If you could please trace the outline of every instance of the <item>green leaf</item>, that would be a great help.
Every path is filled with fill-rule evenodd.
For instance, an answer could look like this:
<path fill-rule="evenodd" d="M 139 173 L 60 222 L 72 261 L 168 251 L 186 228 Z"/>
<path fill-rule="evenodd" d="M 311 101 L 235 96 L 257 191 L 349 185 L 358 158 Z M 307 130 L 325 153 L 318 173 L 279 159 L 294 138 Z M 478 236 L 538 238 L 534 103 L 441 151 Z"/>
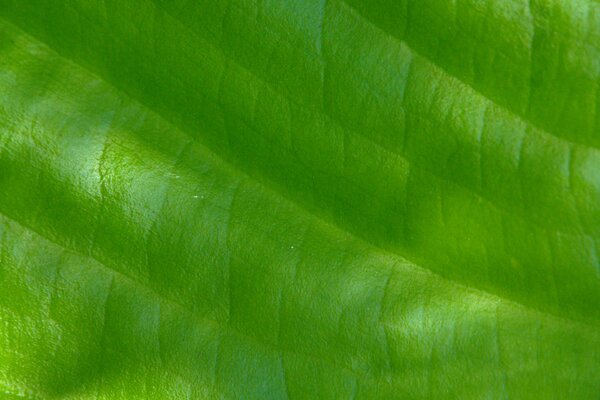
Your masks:
<path fill-rule="evenodd" d="M 594 0 L 168 0 L 0 0 L 0 397 L 44 399 L 351 398 L 471 398 L 594 399 L 600 391 L 600 4 Z"/>

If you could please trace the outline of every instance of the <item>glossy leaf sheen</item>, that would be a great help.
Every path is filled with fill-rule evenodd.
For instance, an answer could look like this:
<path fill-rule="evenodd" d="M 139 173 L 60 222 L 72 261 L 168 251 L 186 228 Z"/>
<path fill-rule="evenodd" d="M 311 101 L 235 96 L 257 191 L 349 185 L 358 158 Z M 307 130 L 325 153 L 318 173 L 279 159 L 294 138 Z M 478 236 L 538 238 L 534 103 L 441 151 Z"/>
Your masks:
<path fill-rule="evenodd" d="M 597 399 L 600 390 L 600 3 L 593 0 L 83 0 L 0 0 L 0 397 L 43 399 L 356 398 Z"/>

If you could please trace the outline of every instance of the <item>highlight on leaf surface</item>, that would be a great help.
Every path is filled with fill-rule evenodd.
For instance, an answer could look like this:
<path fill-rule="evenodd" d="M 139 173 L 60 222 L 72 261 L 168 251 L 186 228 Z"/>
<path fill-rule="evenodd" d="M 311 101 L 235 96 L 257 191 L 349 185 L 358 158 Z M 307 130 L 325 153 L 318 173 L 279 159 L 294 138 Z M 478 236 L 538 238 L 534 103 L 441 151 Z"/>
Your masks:
<path fill-rule="evenodd" d="M 0 0 L 0 397 L 11 399 L 266 399 L 401 399 L 442 398 L 596 399 L 600 389 L 600 4 L 594 0 L 69 0 Z"/>

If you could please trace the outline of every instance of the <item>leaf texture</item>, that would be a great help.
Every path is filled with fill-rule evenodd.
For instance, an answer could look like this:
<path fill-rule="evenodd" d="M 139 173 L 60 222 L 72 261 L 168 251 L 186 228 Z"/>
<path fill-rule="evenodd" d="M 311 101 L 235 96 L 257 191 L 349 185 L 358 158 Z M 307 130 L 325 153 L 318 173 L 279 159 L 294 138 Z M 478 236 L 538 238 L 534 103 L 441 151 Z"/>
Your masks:
<path fill-rule="evenodd" d="M 0 392 L 8 398 L 308 398 L 595 398 L 600 392 L 600 33 L 600 3 L 590 0 L 475 1 L 295 0 L 165 1 L 161 0 L 87 1 L 0 0 Z"/>

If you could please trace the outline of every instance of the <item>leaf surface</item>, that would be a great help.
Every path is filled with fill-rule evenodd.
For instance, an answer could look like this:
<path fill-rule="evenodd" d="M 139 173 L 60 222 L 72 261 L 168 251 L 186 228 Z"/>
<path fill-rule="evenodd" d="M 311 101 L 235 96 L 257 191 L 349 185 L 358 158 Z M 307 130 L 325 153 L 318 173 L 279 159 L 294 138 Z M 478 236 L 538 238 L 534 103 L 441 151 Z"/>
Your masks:
<path fill-rule="evenodd" d="M 600 161 L 597 102 L 600 70 L 600 3 L 592 1 L 372 1 L 95 1 L 0 1 L 0 393 L 19 398 L 592 398 L 600 392 Z"/>

